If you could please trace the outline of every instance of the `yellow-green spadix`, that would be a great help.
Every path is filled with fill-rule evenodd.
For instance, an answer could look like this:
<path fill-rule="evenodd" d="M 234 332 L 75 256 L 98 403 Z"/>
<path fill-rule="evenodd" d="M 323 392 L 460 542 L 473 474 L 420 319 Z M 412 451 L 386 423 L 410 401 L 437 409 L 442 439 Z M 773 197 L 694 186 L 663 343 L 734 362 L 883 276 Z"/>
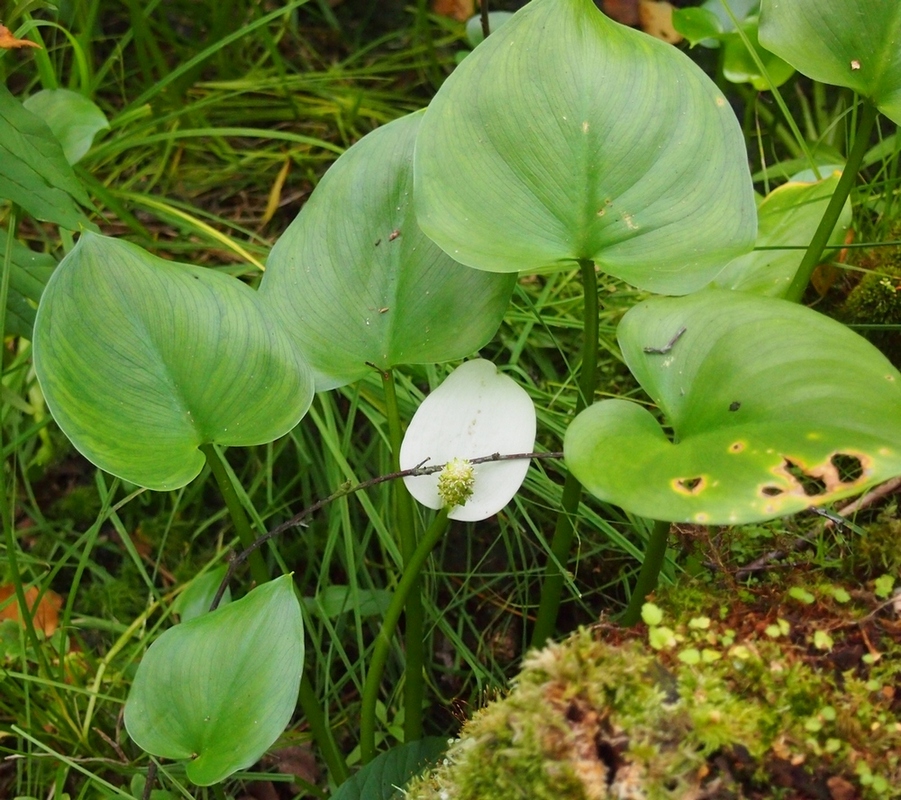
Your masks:
<path fill-rule="evenodd" d="M 500 373 L 492 363 L 481 358 L 463 363 L 424 401 L 415 414 L 407 431 L 400 450 L 401 469 L 410 469 L 420 464 L 437 465 L 452 462 L 459 468 L 459 460 L 467 460 L 495 454 L 508 455 L 531 452 L 534 446 L 536 431 L 536 417 L 533 403 L 526 392 L 511 378 Z M 452 520 L 478 521 L 497 513 L 510 501 L 523 482 L 528 468 L 528 458 L 473 465 L 472 492 L 461 505 L 455 505 L 449 515 Z M 439 492 L 440 473 L 404 478 L 408 489 L 415 499 L 427 507 L 439 509 L 447 504 Z"/>

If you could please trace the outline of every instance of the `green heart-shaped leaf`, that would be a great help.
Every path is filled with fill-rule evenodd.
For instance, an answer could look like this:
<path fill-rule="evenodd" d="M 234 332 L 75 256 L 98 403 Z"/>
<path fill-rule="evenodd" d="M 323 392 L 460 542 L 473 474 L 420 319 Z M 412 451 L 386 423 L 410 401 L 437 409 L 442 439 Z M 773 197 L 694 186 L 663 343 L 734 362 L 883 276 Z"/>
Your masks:
<path fill-rule="evenodd" d="M 240 600 L 167 630 L 151 645 L 140 664 L 125 707 L 124 722 L 130 737 L 143 749 L 157 756 L 177 760 L 190 759 L 186 766 L 187 777 L 197 785 L 211 785 L 256 762 L 282 732 L 290 720 L 296 704 L 304 657 L 302 616 L 291 577 L 287 575 L 256 588 Z"/>
<path fill-rule="evenodd" d="M 882 112 L 896 123 L 901 124 L 901 5 L 892 0 L 762 0 L 759 32 L 761 44 L 796 68 L 800 72 L 817 81 L 850 88 L 873 101 Z"/>
<path fill-rule="evenodd" d="M 312 399 L 312 380 L 309 369 L 287 336 L 270 322 L 270 316 L 256 292 L 238 280 L 211 270 L 161 260 L 128 243 L 86 233 L 56 269 L 45 290 L 35 324 L 35 369 L 51 413 L 78 450 L 99 467 L 139 485 L 161 490 L 177 488 L 192 480 L 204 466 L 201 444 L 246 445 L 265 443 L 289 431 L 301 419 Z"/>
<path fill-rule="evenodd" d="M 733 259 L 713 281 L 714 286 L 768 296 L 781 297 L 785 295 L 799 267 L 807 247 L 819 224 L 838 183 L 839 175 L 835 174 L 818 182 L 805 182 L 794 180 L 775 189 L 763 200 L 758 209 L 758 236 L 755 251 Z M 851 202 L 846 200 L 839 222 L 830 239 L 830 246 L 836 247 L 842 244 L 852 220 Z"/>
<path fill-rule="evenodd" d="M 591 494 L 652 519 L 719 524 L 739 524 L 786 515 L 859 492 L 867 486 L 901 473 L 901 375 L 874 347 L 842 325 L 811 310 L 786 301 L 719 290 L 709 290 L 684 298 L 654 298 L 633 308 L 624 316 L 618 335 L 626 362 L 673 428 L 674 444 L 648 409 L 624 400 L 601 401 L 580 414 L 566 432 L 564 447 L 567 464 Z"/>
<path fill-rule="evenodd" d="M 301 212 L 272 250 L 259 292 L 279 316 L 315 369 L 317 390 L 333 388 L 364 377 L 375 366 L 383 370 L 401 364 L 444 362 L 468 355 L 486 343 L 497 330 L 514 288 L 515 276 L 486 275 L 456 263 L 423 235 L 416 221 L 411 200 L 413 150 L 422 115 L 416 113 L 379 128 L 349 149 L 328 171 Z"/>
<path fill-rule="evenodd" d="M 665 43 L 614 23 L 598 11 L 591 0 L 534 0 L 469 55 L 444 84 L 426 112 L 416 146 L 415 166 L 417 215 L 422 229 L 456 260 L 483 270 L 511 272 L 573 267 L 574 259 L 593 259 L 602 270 L 638 286 L 662 292 L 685 293 L 709 283 L 725 261 L 752 248 L 756 217 L 744 141 L 733 111 L 723 95 L 689 58 Z"/>
<path fill-rule="evenodd" d="M 23 102 L 25 108 L 45 121 L 62 146 L 67 161 L 71 164 L 77 163 L 89 150 L 97 133 L 102 130 L 109 129 L 108 120 L 98 106 L 85 96 L 67 89 L 52 89 L 39 91 Z"/>

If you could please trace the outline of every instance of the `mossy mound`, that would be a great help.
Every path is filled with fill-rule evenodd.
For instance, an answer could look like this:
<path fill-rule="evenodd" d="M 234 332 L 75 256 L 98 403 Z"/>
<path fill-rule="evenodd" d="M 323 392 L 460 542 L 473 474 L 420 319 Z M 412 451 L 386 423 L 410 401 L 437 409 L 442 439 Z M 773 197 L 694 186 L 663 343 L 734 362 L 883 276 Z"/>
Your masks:
<path fill-rule="evenodd" d="M 901 628 L 886 642 L 867 628 L 875 616 L 840 590 L 821 603 L 814 591 L 800 603 L 804 611 L 789 622 L 800 604 L 771 608 L 764 618 L 751 610 L 737 623 L 732 608 L 723 607 L 719 621 L 704 615 L 670 622 L 657 606 L 645 606 L 647 626 L 630 633 L 604 624 L 580 631 L 570 639 L 529 655 L 508 696 L 479 711 L 452 745 L 442 765 L 409 786 L 406 800 L 776 800 L 841 800 L 901 798 L 901 732 L 895 691 L 901 669 Z M 811 609 L 835 604 L 838 595 L 843 623 L 851 634 L 846 642 L 836 620 L 812 622 Z M 861 637 L 884 644 L 886 652 L 856 650 Z"/>
<path fill-rule="evenodd" d="M 869 271 L 849 294 L 840 312 L 840 316 L 846 324 L 868 326 L 901 325 L 901 247 L 889 246 L 874 249 L 866 257 L 862 266 Z M 894 329 L 864 328 L 860 332 L 884 353 L 897 366 L 901 365 L 901 330 Z M 892 238 L 896 240 L 901 232 L 901 226 L 893 231 Z"/>

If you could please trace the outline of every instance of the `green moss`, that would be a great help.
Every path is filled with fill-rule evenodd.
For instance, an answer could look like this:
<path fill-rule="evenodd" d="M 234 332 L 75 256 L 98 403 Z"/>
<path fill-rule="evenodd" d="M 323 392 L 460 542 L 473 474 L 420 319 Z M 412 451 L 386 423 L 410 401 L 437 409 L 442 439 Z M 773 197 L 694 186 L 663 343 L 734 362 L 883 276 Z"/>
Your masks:
<path fill-rule="evenodd" d="M 488 705 L 468 723 L 441 766 L 409 786 L 407 800 L 602 800 L 762 799 L 847 796 L 870 799 L 901 798 L 901 724 L 892 708 L 894 685 L 901 670 L 901 644 L 888 642 L 880 658 L 861 659 L 839 671 L 828 650 L 845 646 L 838 630 L 819 620 L 817 630 L 785 620 L 791 607 L 772 608 L 763 620 L 748 610 L 746 630 L 731 629 L 720 605 L 709 615 L 676 614 L 671 608 L 686 608 L 681 597 L 641 639 L 609 625 L 580 631 L 570 639 L 529 655 L 507 698 Z M 864 613 L 860 610 L 841 605 L 844 614 Z M 822 612 L 833 601 L 814 604 Z M 831 588 L 816 595 L 832 597 Z"/>
<path fill-rule="evenodd" d="M 868 271 L 848 296 L 840 315 L 846 323 L 853 325 L 901 325 L 901 248 L 893 247 L 876 248 L 868 256 L 863 265 Z M 901 330 L 864 329 L 860 331 L 897 366 L 901 365 Z"/>
<path fill-rule="evenodd" d="M 898 543 L 901 539 L 901 520 L 897 503 L 891 502 L 874 522 L 867 525 L 864 533 L 855 542 L 847 563 L 848 572 L 863 579 L 871 579 L 887 573 L 894 575 L 901 573 L 901 548 Z"/>

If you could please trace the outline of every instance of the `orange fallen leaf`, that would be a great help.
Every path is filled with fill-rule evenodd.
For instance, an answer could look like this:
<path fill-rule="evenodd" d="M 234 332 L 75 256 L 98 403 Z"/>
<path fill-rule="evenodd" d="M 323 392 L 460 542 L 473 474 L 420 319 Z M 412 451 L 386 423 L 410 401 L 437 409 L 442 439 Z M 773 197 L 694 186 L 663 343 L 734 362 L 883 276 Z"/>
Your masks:
<path fill-rule="evenodd" d="M 62 598 L 56 593 L 51 590 L 47 590 L 38 602 L 36 611 L 33 618 L 35 628 L 43 632 L 48 637 L 54 633 L 58 626 L 58 613 L 62 603 Z M 24 625 L 18 602 L 15 597 L 15 587 L 9 583 L 0 587 L 0 605 L 11 599 L 0 611 L 0 621 L 7 620 L 20 621 Z M 30 612 L 33 608 L 39 592 L 37 587 L 33 586 L 25 589 L 25 598 Z"/>
<path fill-rule="evenodd" d="M 448 17 L 460 21 L 465 21 L 474 15 L 475 11 L 475 0 L 433 0 L 432 7 L 434 13 L 438 15 Z"/>
<path fill-rule="evenodd" d="M 607 16 L 622 24 L 630 26 L 636 25 L 639 21 L 638 0 L 603 0 L 602 9 Z"/>
<path fill-rule="evenodd" d="M 641 28 L 645 33 L 672 44 L 682 41 L 683 37 L 673 26 L 672 19 L 674 6 L 665 0 L 639 0 L 639 20 Z"/>
<path fill-rule="evenodd" d="M 27 39 L 19 39 L 14 36 L 9 29 L 0 24 L 0 48 L 5 49 L 10 49 L 28 47 L 41 49 L 40 45 Z"/>

